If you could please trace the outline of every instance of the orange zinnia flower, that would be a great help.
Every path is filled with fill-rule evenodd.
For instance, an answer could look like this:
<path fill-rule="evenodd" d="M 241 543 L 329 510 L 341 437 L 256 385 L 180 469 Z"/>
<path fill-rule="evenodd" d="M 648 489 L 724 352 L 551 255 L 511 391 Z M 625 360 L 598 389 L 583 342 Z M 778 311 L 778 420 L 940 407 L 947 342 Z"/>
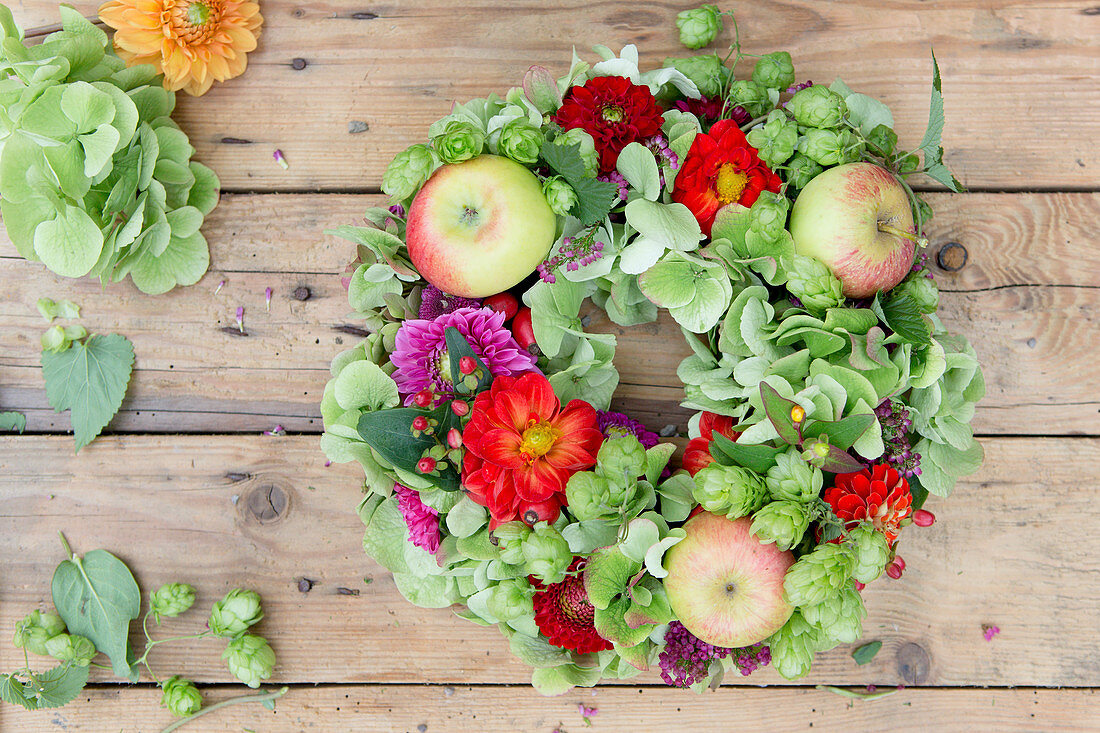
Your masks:
<path fill-rule="evenodd" d="M 100 19 L 115 30 L 114 45 L 117 54 L 130 66 L 145 63 L 153 64 L 164 76 L 164 88 L 174 91 L 183 90 L 195 96 L 206 93 L 214 81 L 223 81 L 241 75 L 246 67 L 246 54 L 255 49 L 263 20 L 257 3 L 234 0 L 109 0 L 99 8 Z"/>

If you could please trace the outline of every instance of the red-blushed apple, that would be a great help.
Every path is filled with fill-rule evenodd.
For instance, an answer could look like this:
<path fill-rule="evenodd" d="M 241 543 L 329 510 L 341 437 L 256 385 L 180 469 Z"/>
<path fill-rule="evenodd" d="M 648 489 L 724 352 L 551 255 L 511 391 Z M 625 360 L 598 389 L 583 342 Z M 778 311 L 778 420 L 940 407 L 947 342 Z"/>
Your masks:
<path fill-rule="evenodd" d="M 759 643 L 780 629 L 794 612 L 784 596 L 784 577 L 795 559 L 791 552 L 778 550 L 774 544 L 763 544 L 750 532 L 751 518 L 745 517 L 734 520 L 707 512 L 700 512 L 682 525 L 688 536 L 668 551 L 664 562 L 668 572 L 664 585 L 671 607 L 683 625 L 698 638 L 716 646 L 737 648 Z"/>
<path fill-rule="evenodd" d="M 406 241 L 411 261 L 426 280 L 446 293 L 464 297 L 484 297 L 507 290 L 526 278 L 548 254 L 556 235 L 556 216 L 545 199 L 539 179 L 529 170 L 516 162 L 500 156 L 482 155 L 469 161 L 439 167 L 414 198 L 407 218 Z"/>
<path fill-rule="evenodd" d="M 918 240 L 908 195 L 903 187 L 889 171 L 871 163 L 859 162 L 833 167 L 816 176 L 799 194 L 792 209 L 790 227 L 797 253 L 822 261 L 842 283 L 844 295 L 853 298 L 864 298 L 889 289 L 901 282 L 911 269 Z"/>

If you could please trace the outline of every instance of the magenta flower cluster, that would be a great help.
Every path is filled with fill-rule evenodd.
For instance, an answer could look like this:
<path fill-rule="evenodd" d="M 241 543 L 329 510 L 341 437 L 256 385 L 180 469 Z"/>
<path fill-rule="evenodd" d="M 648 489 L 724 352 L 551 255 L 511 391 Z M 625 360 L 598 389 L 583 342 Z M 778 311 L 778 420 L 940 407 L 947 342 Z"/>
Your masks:
<path fill-rule="evenodd" d="M 733 661 L 743 676 L 747 676 L 760 667 L 769 665 L 771 658 L 770 647 L 762 644 L 736 649 L 715 646 L 704 642 L 690 632 L 678 621 L 672 621 L 665 635 L 665 647 L 659 656 L 662 680 L 667 684 L 676 687 L 688 687 L 709 675 L 709 667 L 712 660 L 723 659 L 732 655 Z"/>
<path fill-rule="evenodd" d="M 552 284 L 556 281 L 555 271 L 564 266 L 567 271 L 575 271 L 600 259 L 604 247 L 604 243 L 595 239 L 592 230 L 580 237 L 565 237 L 556 254 L 540 263 L 537 268 L 540 278 L 545 282 Z"/>
<path fill-rule="evenodd" d="M 646 450 L 653 447 L 658 443 L 658 435 L 648 429 L 641 423 L 629 417 L 623 413 L 597 410 L 597 426 L 607 439 L 622 437 L 629 435 L 635 436 Z"/>
<path fill-rule="evenodd" d="M 394 490 L 398 500 L 398 507 L 407 525 L 409 534 L 408 540 L 416 546 L 420 547 L 433 554 L 439 549 L 441 538 L 439 523 L 438 512 L 422 502 L 417 491 L 395 483 Z"/>
<path fill-rule="evenodd" d="M 921 474 L 921 455 L 912 450 L 909 436 L 912 426 L 909 410 L 900 403 L 887 399 L 875 409 L 875 414 L 882 429 L 882 436 L 885 447 L 884 454 L 877 460 L 865 463 L 871 465 L 885 461 L 907 479 Z"/>

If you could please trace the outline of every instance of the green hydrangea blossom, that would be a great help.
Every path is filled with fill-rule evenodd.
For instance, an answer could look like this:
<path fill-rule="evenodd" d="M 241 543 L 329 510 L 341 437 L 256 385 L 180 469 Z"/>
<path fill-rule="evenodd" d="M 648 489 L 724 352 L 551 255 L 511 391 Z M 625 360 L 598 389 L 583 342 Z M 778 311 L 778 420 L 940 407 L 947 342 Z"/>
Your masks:
<path fill-rule="evenodd" d="M 852 576 L 855 580 L 866 584 L 874 581 L 882 574 L 886 565 L 890 558 L 890 550 L 888 540 L 882 532 L 878 531 L 869 523 L 864 523 L 849 531 L 847 539 L 845 544 L 850 550 L 853 561 Z"/>
<path fill-rule="evenodd" d="M 545 138 L 541 130 L 523 119 L 517 119 L 506 124 L 501 130 L 497 149 L 504 155 L 522 164 L 529 166 L 535 165 L 539 159 L 539 154 Z"/>
<path fill-rule="evenodd" d="M 762 56 L 757 62 L 752 74 L 752 80 L 768 88 L 784 90 L 792 86 L 795 81 L 795 74 L 791 55 L 785 51 L 779 51 Z"/>
<path fill-rule="evenodd" d="M 751 470 L 738 466 L 724 466 L 714 462 L 697 473 L 694 478 L 695 486 L 693 492 L 694 499 L 707 511 L 734 519 L 748 515 L 756 511 L 767 501 L 768 493 L 763 480 Z"/>
<path fill-rule="evenodd" d="M 807 506 L 797 501 L 782 500 L 769 503 L 754 514 L 751 530 L 764 544 L 775 543 L 778 549 L 786 551 L 799 543 L 809 526 L 810 516 Z"/>
<path fill-rule="evenodd" d="M 162 691 L 161 706 L 165 708 L 172 714 L 178 717 L 186 717 L 194 714 L 202 708 L 202 695 L 194 683 L 178 676 L 172 676 L 161 683 Z"/>
<path fill-rule="evenodd" d="M 782 110 L 774 110 L 769 113 L 765 123 L 749 131 L 746 136 L 749 144 L 758 149 L 761 159 L 768 165 L 773 168 L 780 166 L 793 156 L 799 138 L 797 125 L 789 119 Z"/>
<path fill-rule="evenodd" d="M 680 12 L 677 16 L 676 24 L 680 32 L 680 42 L 689 49 L 698 49 L 712 43 L 723 27 L 720 10 L 715 5 L 705 5 L 698 8 Z"/>
<path fill-rule="evenodd" d="M 849 547 L 838 544 L 826 543 L 817 546 L 814 550 L 800 558 L 788 571 L 785 578 L 784 587 L 788 599 L 793 605 L 800 607 L 820 603 L 845 585 L 851 575 L 853 560 Z"/>
<path fill-rule="evenodd" d="M 485 131 L 468 121 L 453 119 L 448 122 L 441 133 L 432 138 L 432 145 L 441 160 L 449 164 L 458 163 L 475 157 L 483 153 L 485 142 Z"/>
<path fill-rule="evenodd" d="M 795 93 L 789 101 L 786 108 L 800 125 L 812 128 L 831 128 L 839 125 L 847 112 L 847 108 L 843 98 L 824 85 L 813 85 Z"/>
<path fill-rule="evenodd" d="M 223 655 L 230 673 L 243 683 L 252 688 L 258 688 L 263 680 L 270 678 L 276 661 L 274 651 L 265 639 L 257 635 L 245 634 L 232 640 L 228 645 Z"/>
<path fill-rule="evenodd" d="M 840 306 L 844 303 L 843 285 L 831 272 L 825 264 L 814 258 L 796 254 L 784 263 L 788 276 L 787 289 L 802 302 L 803 308 L 814 313 L 823 313 L 828 309 Z"/>

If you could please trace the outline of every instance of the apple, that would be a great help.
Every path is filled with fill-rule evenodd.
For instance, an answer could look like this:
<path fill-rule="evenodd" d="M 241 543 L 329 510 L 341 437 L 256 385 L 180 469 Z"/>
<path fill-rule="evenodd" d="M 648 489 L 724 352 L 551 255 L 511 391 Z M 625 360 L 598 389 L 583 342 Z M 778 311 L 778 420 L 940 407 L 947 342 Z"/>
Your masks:
<path fill-rule="evenodd" d="M 918 240 L 908 195 L 903 187 L 889 171 L 872 163 L 857 162 L 831 168 L 813 178 L 797 197 L 791 213 L 790 226 L 796 253 L 816 258 L 823 262 L 842 283 L 845 296 L 852 298 L 865 298 L 894 287 L 904 279 L 911 269 Z"/>
<path fill-rule="evenodd" d="M 426 280 L 448 294 L 465 297 L 485 297 L 509 289 L 527 277 L 547 255 L 556 237 L 556 216 L 545 199 L 539 179 L 527 168 L 507 158 L 491 155 L 483 155 L 460 163 L 445 165 L 436 170 L 414 198 L 407 217 L 406 242 L 411 261 Z"/>
<path fill-rule="evenodd" d="M 774 544 L 763 544 L 750 532 L 751 518 L 745 517 L 734 520 L 708 512 L 700 512 L 682 526 L 688 535 L 667 552 L 665 565 L 668 571 L 664 585 L 671 607 L 683 625 L 698 638 L 713 645 L 731 648 L 749 646 L 763 641 L 781 628 L 794 612 L 784 596 L 784 577 L 795 559 L 791 552 L 778 550 Z"/>

